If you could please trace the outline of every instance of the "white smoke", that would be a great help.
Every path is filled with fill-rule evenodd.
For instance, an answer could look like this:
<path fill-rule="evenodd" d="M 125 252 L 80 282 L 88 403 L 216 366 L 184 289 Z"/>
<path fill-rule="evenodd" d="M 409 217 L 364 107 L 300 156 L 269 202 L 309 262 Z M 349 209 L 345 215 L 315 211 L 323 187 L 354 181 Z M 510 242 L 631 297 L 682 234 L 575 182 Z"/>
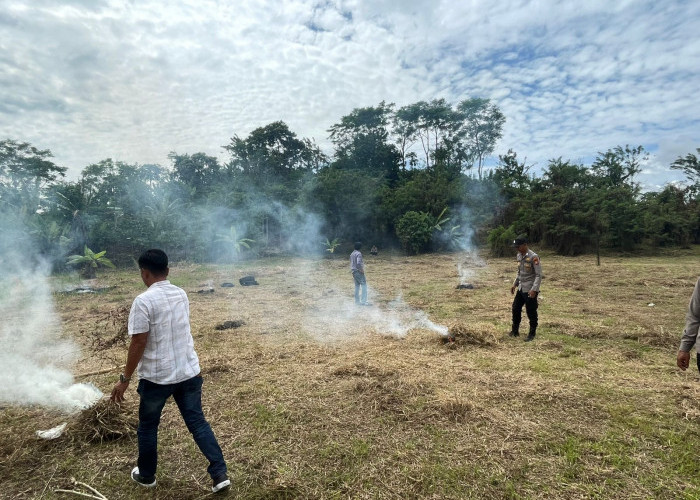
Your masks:
<path fill-rule="evenodd" d="M 459 285 L 469 284 L 476 273 L 478 268 L 485 267 L 487 263 L 478 254 L 476 250 L 472 250 L 458 254 L 457 269 L 460 282 Z"/>
<path fill-rule="evenodd" d="M 378 302 L 379 298 L 377 292 L 368 286 L 369 307 L 356 305 L 352 296 L 353 288 L 352 280 L 349 280 L 347 293 L 338 294 L 332 293 L 326 297 L 322 297 L 314 306 L 307 311 L 304 325 L 310 335 L 320 341 L 327 342 L 338 342 L 350 340 L 361 336 L 371 331 L 383 335 L 404 338 L 411 330 L 418 329 L 429 330 L 446 337 L 449 329 L 445 326 L 437 324 L 430 320 L 425 312 L 410 307 L 400 296 L 385 305 Z"/>
<path fill-rule="evenodd" d="M 91 406 L 102 397 L 102 393 L 92 384 L 76 384 L 69 369 L 79 357 L 79 348 L 70 340 L 61 337 L 61 326 L 55 311 L 48 281 L 48 267 L 33 255 L 31 244 L 23 230 L 0 215 L 0 230 L 3 234 L 3 241 L 0 245 L 0 344 L 0 404 L 37 405 L 54 408 L 69 412 Z"/>

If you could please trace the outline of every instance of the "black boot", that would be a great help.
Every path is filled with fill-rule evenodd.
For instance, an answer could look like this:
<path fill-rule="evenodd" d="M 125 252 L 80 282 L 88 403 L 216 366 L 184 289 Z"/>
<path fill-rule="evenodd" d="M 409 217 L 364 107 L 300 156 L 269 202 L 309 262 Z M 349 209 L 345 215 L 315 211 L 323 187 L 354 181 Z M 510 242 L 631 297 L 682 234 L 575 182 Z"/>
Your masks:
<path fill-rule="evenodd" d="M 515 330 L 511 330 L 509 333 L 509 336 L 513 337 L 517 337 L 519 336 L 519 332 Z"/>
<path fill-rule="evenodd" d="M 534 340 L 536 334 L 534 332 L 530 332 L 525 340 L 525 342 L 529 342 Z"/>

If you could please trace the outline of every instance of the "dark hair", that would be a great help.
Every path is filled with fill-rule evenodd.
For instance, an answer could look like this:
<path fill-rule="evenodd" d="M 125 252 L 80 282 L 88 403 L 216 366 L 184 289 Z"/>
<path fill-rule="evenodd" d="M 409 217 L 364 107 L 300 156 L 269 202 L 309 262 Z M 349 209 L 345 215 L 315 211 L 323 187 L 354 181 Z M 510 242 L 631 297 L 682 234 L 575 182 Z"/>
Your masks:
<path fill-rule="evenodd" d="M 146 269 L 159 276 L 165 274 L 168 268 L 168 258 L 164 251 L 157 249 L 149 249 L 142 253 L 138 260 L 139 268 Z"/>
<path fill-rule="evenodd" d="M 358 241 L 354 243 L 354 249 L 356 250 L 360 250 L 361 246 L 362 248 L 362 243 Z"/>

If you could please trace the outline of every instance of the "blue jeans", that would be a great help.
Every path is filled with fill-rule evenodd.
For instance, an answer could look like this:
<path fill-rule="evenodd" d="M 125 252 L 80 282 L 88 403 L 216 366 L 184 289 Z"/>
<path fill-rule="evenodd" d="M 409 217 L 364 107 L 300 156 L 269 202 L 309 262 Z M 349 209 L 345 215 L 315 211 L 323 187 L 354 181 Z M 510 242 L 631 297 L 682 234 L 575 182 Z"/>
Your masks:
<path fill-rule="evenodd" d="M 366 281 L 364 273 L 357 271 L 352 271 L 353 276 L 355 285 L 355 304 L 363 303 L 362 304 L 366 303 L 367 299 L 367 288 Z M 360 299 L 360 288 L 362 288 L 362 295 Z"/>
<path fill-rule="evenodd" d="M 201 451 L 208 460 L 210 464 L 207 470 L 213 479 L 218 478 L 225 474 L 227 470 L 222 451 L 209 425 L 204 416 L 201 403 L 202 377 L 196 376 L 180 383 L 161 385 L 142 379 L 139 382 L 137 391 L 140 395 L 139 418 L 139 425 L 137 430 L 139 455 L 137 464 L 139 468 L 139 474 L 149 478 L 155 475 L 157 464 L 157 437 L 161 414 L 167 399 L 172 395 L 177 405 L 187 427 Z"/>

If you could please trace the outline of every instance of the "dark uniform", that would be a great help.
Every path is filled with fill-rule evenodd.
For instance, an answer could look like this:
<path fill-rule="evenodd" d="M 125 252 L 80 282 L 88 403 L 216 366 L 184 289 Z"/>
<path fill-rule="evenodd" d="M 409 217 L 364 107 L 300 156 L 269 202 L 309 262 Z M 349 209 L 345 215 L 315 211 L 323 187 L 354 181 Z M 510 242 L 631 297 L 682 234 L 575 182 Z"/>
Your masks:
<path fill-rule="evenodd" d="M 528 338 L 531 339 L 535 336 L 538 323 L 538 303 L 537 298 L 540 288 L 540 284 L 542 279 L 540 259 L 536 253 L 528 249 L 525 254 L 517 253 L 518 269 L 516 277 L 513 283 L 513 287 L 516 291 L 512 307 L 512 323 L 511 336 L 518 336 L 523 304 L 525 306 L 530 328 Z M 535 292 L 534 298 L 529 296 L 530 290 Z"/>

